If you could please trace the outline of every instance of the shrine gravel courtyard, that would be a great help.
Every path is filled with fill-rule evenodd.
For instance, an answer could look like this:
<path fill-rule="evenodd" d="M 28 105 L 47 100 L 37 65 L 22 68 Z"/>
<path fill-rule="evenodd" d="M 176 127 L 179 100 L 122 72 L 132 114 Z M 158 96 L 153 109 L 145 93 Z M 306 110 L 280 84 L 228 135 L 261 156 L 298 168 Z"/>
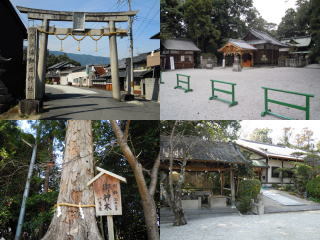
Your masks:
<path fill-rule="evenodd" d="M 264 93 L 262 87 L 266 87 L 315 95 L 310 100 L 310 119 L 320 119 L 320 65 L 310 65 L 304 68 L 271 67 L 249 68 L 245 68 L 240 72 L 233 72 L 231 67 L 224 69 L 220 67 L 212 69 L 180 69 L 162 73 L 162 81 L 160 94 L 161 104 L 160 119 L 164 120 L 173 119 L 198 120 L 214 120 L 266 119 L 280 119 L 270 115 L 261 118 L 261 114 L 264 110 Z M 228 82 L 236 83 L 235 90 L 235 100 L 239 103 L 231 108 L 227 103 L 216 100 L 208 100 L 212 95 L 211 84 L 210 80 L 218 80 Z M 301 120 L 305 119 L 305 112 L 300 110 L 269 103 L 269 109 L 276 113 L 292 118 Z M 269 98 L 296 105 L 305 106 L 305 97 L 285 93 L 271 92 Z M 176 74 L 190 75 L 190 87 L 193 91 L 185 93 L 182 89 L 173 89 L 177 85 Z M 231 86 L 218 83 L 214 86 L 230 92 Z M 231 100 L 231 95 L 220 92 L 214 93 L 224 99 Z M 186 88 L 186 84 L 179 84 Z"/>
<path fill-rule="evenodd" d="M 233 240 L 299 240 L 303 239 L 314 240 L 319 240 L 320 226 L 319 220 L 320 216 L 320 211 L 306 211 L 308 212 L 280 213 L 275 214 L 255 215 L 228 216 L 208 218 L 189 221 L 187 225 L 176 227 L 172 226 L 172 223 L 165 224 L 161 224 L 161 239 L 166 240 Z"/>

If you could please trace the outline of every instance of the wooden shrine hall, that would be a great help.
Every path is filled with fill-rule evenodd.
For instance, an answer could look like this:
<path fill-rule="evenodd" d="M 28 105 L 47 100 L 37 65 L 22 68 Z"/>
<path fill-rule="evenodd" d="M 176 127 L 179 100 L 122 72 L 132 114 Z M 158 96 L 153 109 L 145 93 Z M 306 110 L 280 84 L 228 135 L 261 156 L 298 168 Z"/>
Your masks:
<path fill-rule="evenodd" d="M 242 67 L 251 67 L 255 65 L 278 65 L 279 51 L 280 48 L 287 47 L 287 45 L 279 41 L 267 33 L 263 32 L 253 29 L 249 29 L 248 33 L 244 36 L 242 40 L 238 39 L 231 39 L 222 47 L 218 51 L 223 53 L 225 65 L 231 65 L 233 60 L 227 57 L 230 56 L 240 56 L 240 62 Z"/>
<path fill-rule="evenodd" d="M 250 67 L 254 65 L 254 59 L 253 55 L 256 50 L 257 52 L 257 49 L 251 45 L 245 42 L 244 40 L 230 39 L 227 44 L 226 44 L 221 48 L 218 51 L 223 53 L 224 57 L 224 62 L 226 57 L 230 55 L 235 56 L 239 55 L 240 57 L 240 63 L 242 67 Z"/>
<path fill-rule="evenodd" d="M 217 196 L 217 191 L 213 192 L 214 185 L 206 189 L 206 194 L 209 200 L 208 201 L 212 203 L 211 205 L 215 206 L 215 201 L 221 201 L 221 196 L 225 199 L 230 198 L 231 202 L 231 207 L 235 207 L 235 192 L 236 194 L 235 185 L 235 174 L 238 166 L 251 163 L 242 154 L 236 144 L 231 142 L 213 142 L 196 137 L 184 137 L 181 139 L 174 140 L 172 145 L 173 147 L 172 151 L 170 150 L 170 137 L 166 136 L 161 136 L 160 143 L 161 151 L 160 149 L 161 158 L 160 169 L 165 172 L 169 172 L 169 165 L 170 153 L 172 152 L 173 162 L 173 171 L 179 172 L 181 169 L 181 165 L 185 159 L 187 159 L 185 168 L 186 174 L 190 174 L 215 172 L 220 175 L 220 187 L 219 193 Z M 186 177 L 184 186 L 192 184 Z M 225 190 L 230 191 L 230 196 L 223 196 Z M 229 183 L 225 183 L 225 177 L 229 179 Z M 229 189 L 225 188 L 225 184 L 231 187 Z M 205 192 L 200 189 L 200 192 Z"/>

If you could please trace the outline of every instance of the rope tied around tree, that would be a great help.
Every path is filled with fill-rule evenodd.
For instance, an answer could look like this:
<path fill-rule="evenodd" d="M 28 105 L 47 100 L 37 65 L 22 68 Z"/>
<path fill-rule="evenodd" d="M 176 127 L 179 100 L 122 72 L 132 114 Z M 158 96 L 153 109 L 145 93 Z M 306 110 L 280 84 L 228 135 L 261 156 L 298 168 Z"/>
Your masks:
<path fill-rule="evenodd" d="M 84 219 L 84 215 L 82 207 L 83 208 L 95 207 L 95 204 L 80 204 L 80 201 L 79 204 L 63 203 L 59 203 L 55 204 L 54 208 L 55 206 L 57 209 L 57 217 L 60 217 L 62 214 L 61 210 L 61 206 L 72 207 L 77 207 L 79 208 L 79 212 L 81 216 L 82 219 Z"/>
<path fill-rule="evenodd" d="M 95 207 L 95 204 L 91 204 L 85 205 L 79 204 L 63 203 L 58 203 L 53 206 L 55 207 L 63 206 L 76 207 L 80 207 L 78 208 L 82 207 L 80 208 L 87 207 Z"/>

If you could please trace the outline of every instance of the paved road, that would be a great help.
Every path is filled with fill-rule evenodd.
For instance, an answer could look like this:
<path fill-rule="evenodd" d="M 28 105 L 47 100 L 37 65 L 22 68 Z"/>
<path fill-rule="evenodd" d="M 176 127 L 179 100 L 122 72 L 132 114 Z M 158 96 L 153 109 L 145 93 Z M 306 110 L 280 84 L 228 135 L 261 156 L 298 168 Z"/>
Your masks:
<path fill-rule="evenodd" d="M 261 215 L 226 216 L 202 219 L 192 220 L 186 225 L 178 227 L 173 227 L 172 224 L 161 224 L 161 240 L 302 240 L 300 239 L 316 240 L 320 240 L 320 211 L 311 211 L 307 212 L 282 213 Z"/>
<path fill-rule="evenodd" d="M 41 116 L 41 119 L 73 119 L 110 120 L 124 120 L 128 119 L 133 120 L 158 120 L 160 115 L 160 104 L 155 102 L 146 101 L 118 102 L 112 98 L 112 93 L 107 91 L 96 89 L 81 88 L 68 86 L 54 85 L 46 85 L 46 93 L 47 99 L 44 103 L 44 112 Z"/>

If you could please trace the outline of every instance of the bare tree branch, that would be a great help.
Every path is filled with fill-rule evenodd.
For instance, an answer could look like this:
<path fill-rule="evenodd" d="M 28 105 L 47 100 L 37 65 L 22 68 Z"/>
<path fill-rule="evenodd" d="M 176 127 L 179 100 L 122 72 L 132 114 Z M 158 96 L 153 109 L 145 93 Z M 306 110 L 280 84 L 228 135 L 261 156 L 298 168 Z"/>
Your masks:
<path fill-rule="evenodd" d="M 129 129 L 131 121 L 132 120 L 127 120 L 126 123 L 125 127 L 124 136 L 123 137 L 125 142 L 127 142 L 128 137 L 129 133 Z"/>
<path fill-rule="evenodd" d="M 159 151 L 157 158 L 156 158 L 152 169 L 151 176 L 151 182 L 149 186 L 149 192 L 153 197 L 156 190 L 157 183 L 158 177 L 158 172 L 160 164 L 160 153 Z"/>
<path fill-rule="evenodd" d="M 141 164 L 137 160 L 135 156 L 132 152 L 126 140 L 125 141 L 124 135 L 122 131 L 115 120 L 110 120 L 110 122 L 117 139 L 117 141 L 124 155 L 127 160 L 133 171 L 138 188 L 141 199 L 144 212 L 146 227 L 147 225 L 148 239 L 153 240 L 158 240 L 160 239 L 158 227 L 157 222 L 157 218 L 156 205 L 154 201 L 153 196 L 149 193 L 148 189 L 143 173 L 143 168 Z M 129 130 L 129 124 L 128 127 Z"/>

